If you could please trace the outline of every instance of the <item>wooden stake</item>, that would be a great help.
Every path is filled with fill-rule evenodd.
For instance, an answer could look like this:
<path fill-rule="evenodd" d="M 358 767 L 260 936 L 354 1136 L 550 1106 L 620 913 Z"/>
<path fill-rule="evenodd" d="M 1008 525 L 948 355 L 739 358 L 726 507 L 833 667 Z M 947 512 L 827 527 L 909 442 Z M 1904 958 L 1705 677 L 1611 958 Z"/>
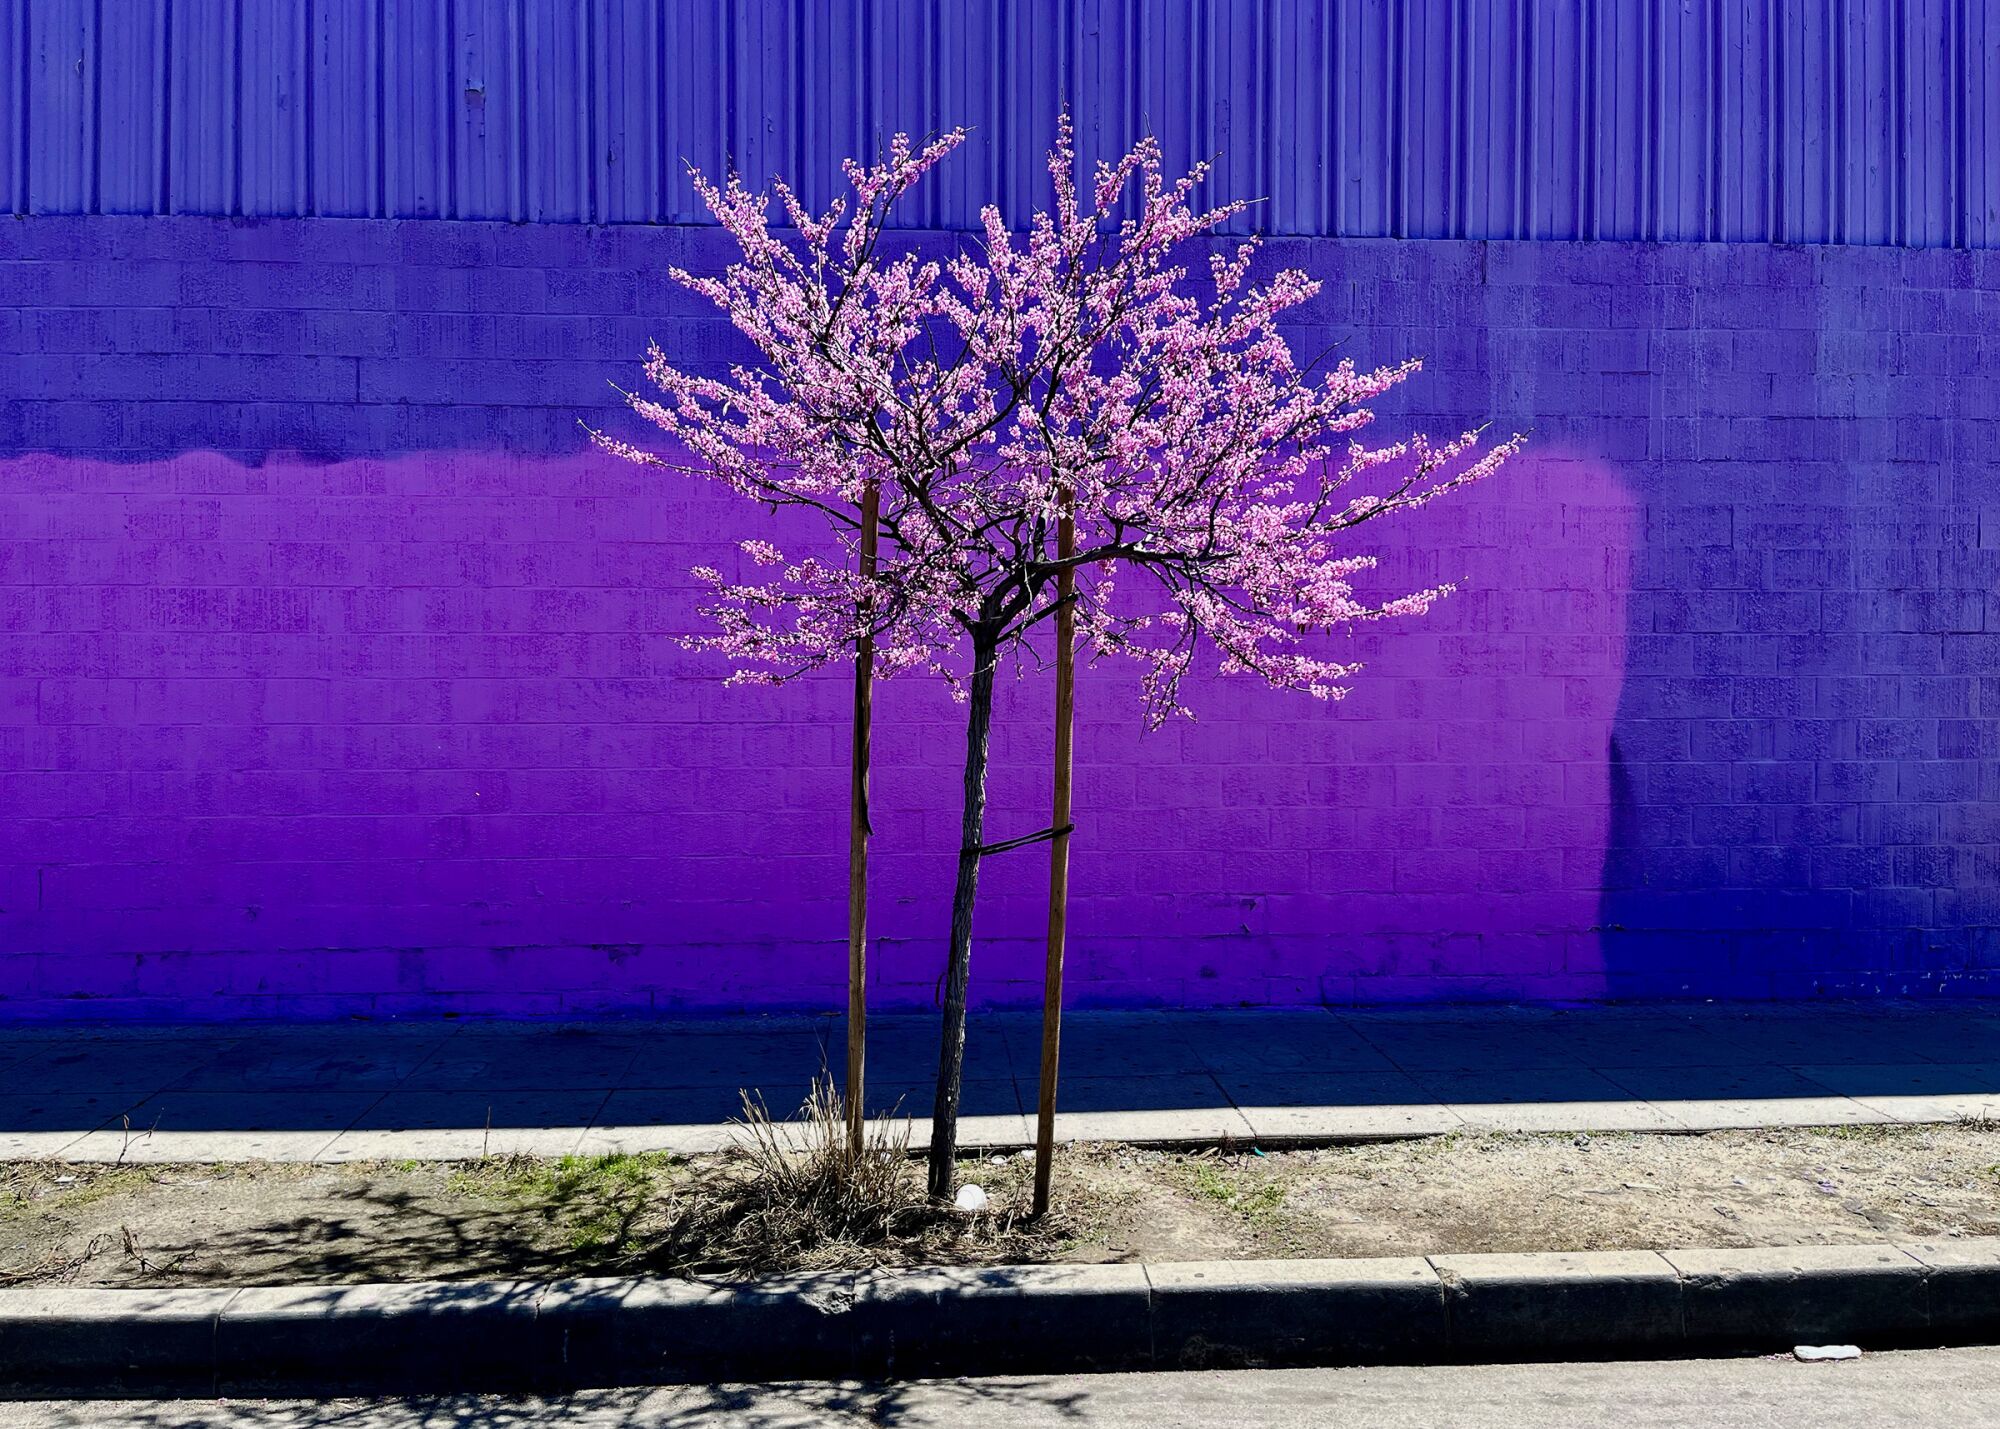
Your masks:
<path fill-rule="evenodd" d="M 1073 568 L 1065 564 L 1058 572 L 1056 628 L 1056 695 L 1051 864 L 1033 1209 L 1035 1215 L 1045 1214 L 1050 1205 L 1068 891 L 1068 860 L 1072 806 L 1075 629 L 1074 612 L 1075 580 Z M 1074 556 L 1075 534 L 1071 509 L 1065 499 L 1058 531 L 1058 558 L 1067 561 Z"/>
<path fill-rule="evenodd" d="M 865 1125 L 864 1080 L 866 1010 L 866 949 L 867 859 L 870 833 L 869 786 L 872 723 L 872 682 L 875 650 L 873 636 L 864 632 L 857 643 L 852 732 L 848 921 L 849 935 L 849 971 L 845 1104 L 850 1154 L 859 1157 L 863 1146 Z M 865 581 L 876 574 L 879 518 L 879 487 L 872 482 L 865 488 L 861 508 L 859 571 Z"/>

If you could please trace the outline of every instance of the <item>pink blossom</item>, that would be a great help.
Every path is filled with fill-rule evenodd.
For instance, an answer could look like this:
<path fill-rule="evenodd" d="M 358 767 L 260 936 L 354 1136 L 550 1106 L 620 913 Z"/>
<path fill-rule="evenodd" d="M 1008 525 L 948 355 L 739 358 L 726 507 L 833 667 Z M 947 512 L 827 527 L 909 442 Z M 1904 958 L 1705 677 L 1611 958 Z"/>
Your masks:
<path fill-rule="evenodd" d="M 1017 234 L 992 209 L 948 258 L 926 258 L 894 242 L 887 216 L 921 178 L 963 142 L 963 130 L 920 144 L 897 134 L 878 163 L 846 162 L 847 195 L 815 215 L 782 183 L 774 189 L 786 228 L 771 227 L 771 196 L 694 175 L 699 197 L 741 252 L 720 276 L 673 275 L 720 310 L 758 355 L 723 378 L 687 372 L 654 347 L 644 367 L 655 394 L 629 396 L 632 409 L 667 435 L 671 457 L 597 433 L 604 448 L 632 460 L 703 474 L 764 505 L 816 509 L 847 548 L 833 556 L 791 558 L 763 539 L 741 545 L 756 574 L 735 580 L 702 568 L 715 630 L 690 642 L 731 658 L 740 680 L 781 680 L 848 655 L 863 632 L 875 636 L 879 676 L 922 668 L 958 682 L 966 647 L 980 660 L 1029 637 L 1055 599 L 1055 520 L 1066 507 L 1077 525 L 1078 629 L 1091 652 L 1139 660 L 1151 719 L 1183 713 L 1179 689 L 1203 641 L 1219 651 L 1223 668 L 1322 699 L 1340 698 L 1359 667 L 1325 653 L 1327 632 L 1382 618 L 1420 615 L 1453 588 L 1446 584 L 1371 603 L 1351 583 L 1374 563 L 1352 548 L 1361 524 L 1416 507 L 1488 475 L 1522 446 L 1521 436 L 1484 446 L 1479 432 L 1366 446 L 1353 436 L 1374 418 L 1369 404 L 1419 371 L 1414 359 L 1372 369 L 1299 363 L 1279 326 L 1319 285 L 1295 270 L 1258 279 L 1256 241 L 1213 247 L 1215 230 L 1244 206 L 1197 207 L 1205 166 L 1170 182 L 1151 138 L 1080 185 L 1068 116 L 1048 159 L 1053 202 Z M 853 573 L 858 504 L 869 485 L 880 490 L 882 558 L 872 583 Z"/>

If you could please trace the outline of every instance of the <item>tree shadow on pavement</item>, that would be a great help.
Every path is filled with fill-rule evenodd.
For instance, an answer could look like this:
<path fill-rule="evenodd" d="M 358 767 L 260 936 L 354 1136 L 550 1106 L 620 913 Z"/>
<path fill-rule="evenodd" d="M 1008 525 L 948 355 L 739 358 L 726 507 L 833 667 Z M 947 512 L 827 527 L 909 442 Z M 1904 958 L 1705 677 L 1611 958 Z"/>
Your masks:
<path fill-rule="evenodd" d="M 657 1429 L 725 1425 L 738 1429 L 816 1429 L 820 1426 L 951 1426 L 989 1422 L 989 1416 L 1005 1411 L 1009 1424 L 1049 1424 L 1079 1421 L 1088 1410 L 1089 1392 L 1059 1378 L 1012 1377 L 1003 1379 L 695 1385 L 585 1390 L 558 1397 L 433 1396 L 386 1399 L 275 1400 L 79 1401 L 20 1406 L 20 1429 L 308 1429 L 523 1429 L 560 1423 L 570 1429 Z"/>

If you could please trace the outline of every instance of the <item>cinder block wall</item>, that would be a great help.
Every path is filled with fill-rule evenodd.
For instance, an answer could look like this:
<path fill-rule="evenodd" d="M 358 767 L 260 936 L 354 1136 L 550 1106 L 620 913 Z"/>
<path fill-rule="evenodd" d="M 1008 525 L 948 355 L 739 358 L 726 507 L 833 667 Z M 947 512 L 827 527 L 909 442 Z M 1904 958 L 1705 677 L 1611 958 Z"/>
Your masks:
<path fill-rule="evenodd" d="M 579 418 L 633 432 L 607 383 L 634 383 L 645 340 L 720 362 L 732 341 L 671 288 L 664 268 L 723 256 L 708 230 L 426 222 L 51 218 L 0 220 L 0 1017 L 643 1012 L 836 1004 L 844 971 L 845 685 L 839 675 L 775 692 L 724 688 L 719 667 L 678 647 L 695 620 L 684 572 L 765 528 L 753 510 L 585 451 Z M 1079 1003 L 1158 1005 L 1516 997 L 1986 993 L 2000 957 L 2000 416 L 2000 255 L 1881 249 L 1284 240 L 1271 251 L 1326 281 L 1297 338 L 1373 361 L 1423 354 L 1429 370 L 1383 404 L 1379 434 L 1485 418 L 1534 431 L 1533 453 L 1482 489 L 1380 533 L 1388 585 L 1458 580 L 1464 592 L 1428 618 L 1355 636 L 1369 669 L 1337 708 L 1206 678 L 1192 692 L 1200 721 L 1143 735 L 1126 671 L 1092 668 L 1082 682 L 1072 987 Z M 875 965 L 881 1005 L 928 1005 L 940 967 L 963 740 L 958 709 L 927 685 L 894 683 L 881 696 Z M 1037 848 L 989 864 L 973 987 L 988 1002 L 1036 998 L 1045 857 Z M 1049 685 L 1032 671 L 1003 687 L 991 826 L 997 838 L 1045 822 Z"/>

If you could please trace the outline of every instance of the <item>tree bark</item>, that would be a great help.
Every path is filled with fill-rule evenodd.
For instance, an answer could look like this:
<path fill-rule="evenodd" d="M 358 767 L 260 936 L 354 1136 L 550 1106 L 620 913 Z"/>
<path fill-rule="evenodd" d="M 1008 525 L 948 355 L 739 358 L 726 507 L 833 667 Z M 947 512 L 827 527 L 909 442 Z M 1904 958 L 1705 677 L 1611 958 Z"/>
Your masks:
<path fill-rule="evenodd" d="M 974 634 L 974 667 L 970 684 L 961 840 L 953 904 L 943 1006 L 941 1045 L 928 1160 L 928 1190 L 933 1199 L 949 1199 L 954 1193 L 958 1110 L 961 1092 L 972 925 L 982 844 L 997 643 L 994 634 L 981 629 Z"/>
<path fill-rule="evenodd" d="M 872 724 L 872 686 L 875 652 L 873 635 L 863 633 L 858 642 L 854 692 L 850 800 L 849 891 L 849 962 L 845 1100 L 849 1156 L 859 1159 L 865 1139 L 866 935 L 868 845 L 871 832 L 869 795 Z M 859 573 L 864 581 L 872 581 L 877 569 L 880 488 L 872 482 L 865 490 L 861 507 Z"/>
<path fill-rule="evenodd" d="M 1066 564 L 1059 573 L 1057 588 L 1055 706 L 1051 860 L 1045 970 L 1043 1030 L 1039 1083 L 1032 1214 L 1045 1215 L 1050 1208 L 1067 918 L 1070 829 L 1073 817 L 1072 798 L 1075 654 L 1075 570 Z M 1067 489 L 1059 522 L 1058 557 L 1066 562 L 1074 555 L 1074 523 Z"/>

